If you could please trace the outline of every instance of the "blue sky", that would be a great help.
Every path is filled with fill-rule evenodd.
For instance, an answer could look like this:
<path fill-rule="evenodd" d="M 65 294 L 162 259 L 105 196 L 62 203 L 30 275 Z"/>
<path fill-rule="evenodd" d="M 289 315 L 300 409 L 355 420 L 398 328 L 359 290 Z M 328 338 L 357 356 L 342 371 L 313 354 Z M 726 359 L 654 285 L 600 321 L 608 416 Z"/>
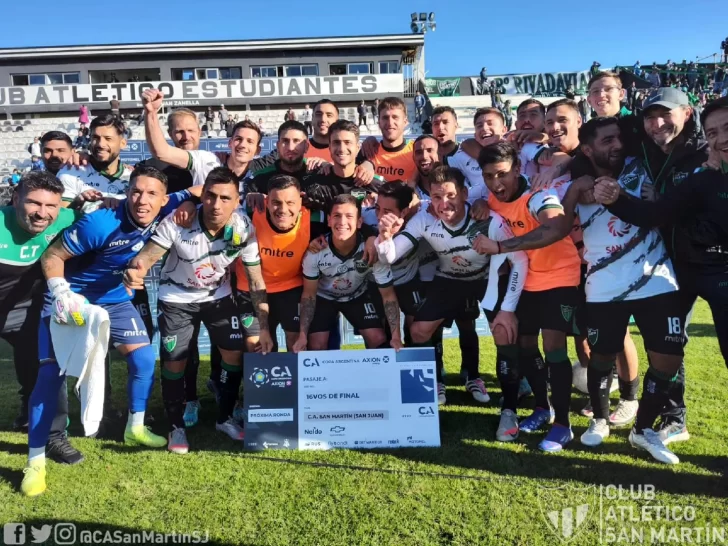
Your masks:
<path fill-rule="evenodd" d="M 117 3 L 77 0 L 65 1 L 35 0 L 31 3 L 5 0 L 3 4 L 3 31 L 0 35 L 0 47 L 174 41 L 244 39 L 370 34 L 409 33 L 410 13 L 414 11 L 435 11 L 438 31 L 426 35 L 426 66 L 429 76 L 453 76 L 476 75 L 484 64 L 491 74 L 581 70 L 588 68 L 595 59 L 604 65 L 631 64 L 638 59 L 643 63 L 690 60 L 717 52 L 721 41 L 728 35 L 728 0 L 615 0 L 599 3 L 564 0 L 558 3 L 529 1 L 499 2 L 476 0 L 436 2 L 432 0 L 368 0 L 361 2 L 326 0 L 273 0 L 253 2 L 245 0 L 126 0 Z"/>

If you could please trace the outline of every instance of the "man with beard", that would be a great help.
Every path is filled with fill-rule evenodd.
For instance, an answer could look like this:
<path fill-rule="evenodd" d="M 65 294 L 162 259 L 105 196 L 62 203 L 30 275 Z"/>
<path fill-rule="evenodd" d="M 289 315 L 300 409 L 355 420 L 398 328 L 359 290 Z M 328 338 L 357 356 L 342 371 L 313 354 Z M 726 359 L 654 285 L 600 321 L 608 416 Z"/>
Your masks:
<path fill-rule="evenodd" d="M 102 204 L 101 198 L 125 199 L 127 193 L 132 169 L 120 161 L 119 153 L 126 146 L 125 129 L 123 122 L 117 117 L 110 115 L 96 117 L 90 124 L 90 140 L 88 165 L 71 168 L 66 167 L 60 170 L 57 176 L 64 186 L 63 200 L 69 207 L 78 208 L 87 213 L 97 210 Z M 140 291 L 134 295 L 133 303 L 142 319 L 148 332 L 153 332 L 154 328 L 147 291 Z M 110 372 L 107 381 L 106 413 L 111 414 Z M 112 362 L 108 356 L 107 367 Z"/>
<path fill-rule="evenodd" d="M 180 108 L 172 111 L 167 118 L 167 132 L 175 147 L 181 150 L 192 151 L 198 151 L 201 133 L 196 113 L 186 108 Z M 197 424 L 200 406 L 197 391 L 197 380 L 199 365 L 198 335 L 193 335 L 189 349 L 190 353 L 188 365 L 185 369 L 185 395 L 186 403 L 184 419 L 186 426 L 191 427 Z M 178 167 L 160 160 L 154 156 L 140 163 L 137 167 L 153 167 L 164 173 L 168 180 L 168 193 L 174 193 L 191 187 L 194 183 L 192 174 L 188 169 Z M 221 369 L 221 355 L 216 346 L 212 346 L 210 353 L 210 377 L 207 383 L 208 388 L 218 399 L 217 384 Z M 144 290 L 138 294 L 147 294 Z"/>
<path fill-rule="evenodd" d="M 500 284 L 498 273 L 504 257 L 493 260 L 473 249 L 472 242 L 480 233 L 498 240 L 508 238 L 511 234 L 499 216 L 494 215 L 483 221 L 473 220 L 470 216 L 464 177 L 459 171 L 445 166 L 437 166 L 430 174 L 432 207 L 436 217 L 422 210 L 405 223 L 404 217 L 393 214 L 383 215 L 379 223 L 380 233 L 377 242 L 377 250 L 380 260 L 387 264 L 395 264 L 414 250 L 420 240 L 425 239 L 437 254 L 439 267 L 423 304 L 416 309 L 410 331 L 413 342 L 421 346 L 433 346 L 435 333 L 442 326 L 457 321 L 464 366 L 467 371 L 466 389 L 477 402 L 487 403 L 490 398 L 479 374 L 479 344 L 474 321 L 480 314 L 480 302 L 484 299 L 496 343 L 499 347 L 498 356 L 510 360 L 516 337 L 517 325 L 513 314 L 525 273 L 525 256 L 520 255 L 510 262 L 513 267 L 510 280 Z M 446 403 L 445 385 L 438 378 L 438 404 Z M 440 379 L 442 362 L 437 360 L 437 374 Z M 516 396 L 519 381 L 517 376 L 515 382 Z"/>
<path fill-rule="evenodd" d="M 696 169 L 700 168 L 709 158 L 708 147 L 694 119 L 695 114 L 685 93 L 675 88 L 658 88 L 650 93 L 645 102 L 642 116 L 617 116 L 626 155 L 638 157 L 642 160 L 653 183 L 644 187 L 644 197 L 651 199 L 676 191 Z M 685 370 L 683 365 L 671 386 L 669 403 L 661 416 L 659 427 L 660 433 L 665 443 L 689 440 L 689 435 L 686 424 L 685 385 Z M 670 256 L 675 257 L 675 226 L 663 225 L 661 232 Z M 607 98 L 613 115 L 616 107 L 614 103 L 618 95 L 612 89 Z M 616 85 L 617 80 L 606 78 L 607 85 Z M 571 177 L 582 174 L 577 170 Z M 604 99 L 605 90 L 600 96 Z"/>
<path fill-rule="evenodd" d="M 135 170 L 130 179 L 126 198 L 116 209 L 105 209 L 86 215 L 58 238 L 41 256 L 41 266 L 48 285 L 38 333 L 38 346 L 40 362 L 38 378 L 31 397 L 28 441 L 29 455 L 20 491 L 27 496 L 39 496 L 46 488 L 45 447 L 56 408 L 56 394 L 65 377 L 57 363 L 50 330 L 50 320 L 69 327 L 84 326 L 84 307 L 89 303 L 103 307 L 110 316 L 110 340 L 126 360 L 128 367 L 127 393 L 129 410 L 124 439 L 126 444 L 159 447 L 166 445 L 166 439 L 152 433 L 143 423 L 154 380 L 155 356 L 143 319 L 131 302 L 133 295 L 125 289 L 119 274 L 152 235 L 158 223 L 184 200 L 191 198 L 189 190 L 166 196 L 166 179 L 161 172 L 150 168 Z"/>
<path fill-rule="evenodd" d="M 623 345 L 622 341 L 630 316 L 634 317 L 643 337 L 650 365 L 644 379 L 644 387 L 636 422 L 629 439 L 633 446 L 646 450 L 659 461 L 675 465 L 679 460 L 667 447 L 660 434 L 651 427 L 667 402 L 671 384 L 682 364 L 684 321 L 687 310 L 683 307 L 671 261 L 660 233 L 655 229 L 645 229 L 612 216 L 603 204 L 579 204 L 576 208 L 583 230 L 585 257 L 588 262 L 586 289 L 586 318 L 588 337 L 592 350 L 587 377 L 587 382 L 594 413 L 588 430 L 582 435 L 581 442 L 589 446 L 598 446 L 609 433 L 607 418 L 609 385 L 616 354 Z M 617 186 L 626 194 L 640 198 L 642 184 L 652 184 L 646 168 L 639 159 L 625 156 L 617 119 L 604 117 L 591 120 L 579 131 L 583 152 L 590 159 L 599 183 Z"/>
<path fill-rule="evenodd" d="M 65 228 L 72 224 L 79 214 L 61 207 L 62 184 L 49 172 L 24 173 L 14 194 L 12 205 L 0 208 L 0 246 L 3 250 L 3 257 L 0 261 L 0 337 L 8 342 L 13 348 L 13 357 L 17 379 L 21 387 L 19 392 L 21 401 L 19 414 L 12 425 L 15 430 L 27 429 L 29 399 L 35 384 L 39 366 L 37 337 L 40 312 L 43 302 L 42 274 L 39 262 L 40 256 L 61 232 Z M 84 458 L 68 441 L 65 433 L 68 413 L 67 389 L 64 381 L 58 391 L 58 406 L 51 424 L 45 455 L 59 463 L 72 464 L 80 463 Z M 51 146 L 55 146 L 59 140 L 56 136 Z"/>
<path fill-rule="evenodd" d="M 268 331 L 273 333 L 280 324 L 285 333 L 287 350 L 291 351 L 299 332 L 299 314 L 298 307 L 301 299 L 303 280 L 301 265 L 310 241 L 328 231 L 323 212 L 310 210 L 303 206 L 300 185 L 294 177 L 282 173 L 270 178 L 264 211 L 248 209 L 248 214 L 254 227 L 260 251 L 261 269 L 269 302 Z M 246 339 L 246 351 L 251 352 L 259 350 L 260 322 L 256 315 L 250 291 L 250 285 L 241 260 L 237 260 L 235 264 L 237 283 L 237 299 L 241 318 L 240 322 Z"/>
<path fill-rule="evenodd" d="M 553 246 L 546 251 L 535 245 L 518 246 L 510 241 L 498 242 L 483 238 L 475 243 L 481 252 L 492 254 L 514 250 L 526 250 L 528 255 L 528 273 L 516 312 L 519 324 L 519 364 L 536 397 L 536 407 L 532 415 L 521 422 L 518 428 L 527 433 L 533 433 L 550 423 L 554 425 L 539 446 L 544 451 L 553 452 L 562 450 L 573 438 L 569 417 L 572 376 L 572 367 L 567 354 L 566 336 L 574 331 L 578 300 L 579 268 L 580 259 L 573 241 L 566 236 L 573 222 L 555 192 L 530 191 L 527 178 L 521 174 L 517 150 L 509 143 L 502 142 L 484 148 L 479 159 L 485 181 L 490 191 L 488 207 L 499 213 L 517 236 L 513 241 L 519 242 L 533 230 L 533 240 L 548 240 Z M 538 343 L 539 333 L 543 340 L 545 359 L 541 356 Z M 551 410 L 547 389 L 547 380 L 551 387 Z M 565 224 L 568 228 L 562 235 L 559 230 Z"/>
<path fill-rule="evenodd" d="M 65 163 L 66 164 L 73 154 L 73 147 L 71 139 L 67 134 L 60 131 L 49 131 L 42 136 L 40 141 L 42 158 L 46 170 L 56 176 Z"/>
<path fill-rule="evenodd" d="M 202 204 L 197 207 L 195 218 L 189 228 L 177 225 L 172 216 L 165 218 L 141 251 L 130 262 L 123 277 L 127 289 L 142 289 L 144 276 L 149 268 L 166 254 L 160 277 L 159 312 L 162 370 L 162 394 L 169 421 L 169 450 L 183 455 L 189 450 L 183 417 L 184 386 L 183 380 L 190 339 L 203 322 L 210 334 L 211 342 L 218 346 L 223 357 L 223 369 L 219 381 L 220 398 L 216 429 L 237 441 L 243 440 L 243 427 L 232 417 L 242 375 L 243 336 L 240 331 L 238 310 L 233 298 L 228 268 L 240 256 L 243 261 L 244 273 L 248 278 L 254 308 L 262 323 L 260 341 L 262 354 L 269 352 L 273 344 L 267 325 L 268 307 L 260 266 L 260 257 L 254 229 L 240 205 L 238 182 L 234 173 L 225 167 L 218 167 L 210 172 L 202 189 Z"/>
<path fill-rule="evenodd" d="M 90 154 L 88 165 L 81 166 L 76 169 L 63 168 L 56 174 L 64 186 L 63 200 L 66 207 L 80 208 L 85 212 L 96 210 L 101 204 L 99 200 L 93 201 L 87 200 L 88 196 L 92 195 L 124 199 L 131 171 L 121 161 L 119 157 L 120 152 L 126 145 L 123 123 L 116 117 L 109 115 L 96 117 L 91 123 L 90 128 L 91 140 L 89 148 Z"/>
<path fill-rule="evenodd" d="M 197 137 L 192 128 L 186 133 L 187 145 L 184 149 L 169 145 L 166 141 L 157 117 L 158 112 L 162 105 L 164 97 L 163 93 L 156 89 L 148 89 L 141 95 L 146 114 L 145 135 L 151 152 L 154 157 L 170 165 L 189 171 L 192 177 L 193 185 L 203 185 L 209 171 L 223 164 L 217 155 L 211 152 L 192 148 Z M 260 128 L 248 119 L 236 124 L 233 129 L 233 137 L 229 140 L 230 153 L 224 158 L 226 166 L 236 175 L 239 183 L 239 190 L 243 192 L 246 181 L 253 175 L 255 162 L 254 158 L 260 151 L 260 142 L 262 135 Z M 188 119 L 186 123 L 192 122 Z"/>
<path fill-rule="evenodd" d="M 610 211 L 626 221 L 640 226 L 649 227 L 660 225 L 667 226 L 662 232 L 670 235 L 668 249 L 673 259 L 680 288 L 679 294 L 684 304 L 683 312 L 689 310 L 698 296 L 703 297 L 710 305 L 723 357 L 728 365 L 728 321 L 726 317 L 728 287 L 726 257 L 728 226 L 728 209 L 726 202 L 728 175 L 728 98 L 722 98 L 708 104 L 702 114 L 702 122 L 710 148 L 720 154 L 721 170 L 701 169 L 676 187 L 668 187 L 664 195 L 655 202 L 639 201 L 622 195 L 619 187 L 609 181 L 600 181 L 595 188 L 595 196 L 598 202 L 606 204 Z M 666 444 L 673 437 L 661 434 Z"/>
<path fill-rule="evenodd" d="M 248 193 L 267 194 L 268 179 L 277 174 L 285 174 L 295 177 L 303 186 L 303 180 L 307 172 L 305 155 L 310 146 L 305 126 L 299 122 L 292 119 L 281 124 L 278 130 L 278 140 L 276 144 L 279 157 L 274 164 L 255 173 L 253 178 L 247 183 Z"/>
<path fill-rule="evenodd" d="M 579 132 L 582 122 L 576 103 L 567 99 L 562 99 L 548 105 L 546 116 L 546 130 L 549 137 L 549 150 L 558 149 L 568 161 L 580 151 Z M 631 422 L 636 415 L 637 409 L 636 395 L 639 384 L 638 379 L 638 360 L 636 348 L 629 332 L 626 333 L 624 350 L 617 354 L 617 370 L 619 379 L 620 401 L 615 410 L 609 417 L 609 423 L 614 426 L 622 426 Z M 586 264 L 582 260 L 582 275 L 580 287 L 580 304 L 577 314 L 577 331 L 574 337 L 577 354 L 581 368 L 574 368 L 575 373 L 585 375 L 590 357 L 590 350 L 586 336 L 585 314 L 583 310 L 586 280 Z M 580 223 L 576 220 L 571 235 L 581 254 L 583 247 L 583 240 Z M 563 177 L 554 183 L 553 187 L 562 199 L 570 183 Z M 592 417 L 593 413 L 591 402 L 580 411 L 586 417 Z M 539 186 L 532 184 L 532 190 L 538 190 Z"/>

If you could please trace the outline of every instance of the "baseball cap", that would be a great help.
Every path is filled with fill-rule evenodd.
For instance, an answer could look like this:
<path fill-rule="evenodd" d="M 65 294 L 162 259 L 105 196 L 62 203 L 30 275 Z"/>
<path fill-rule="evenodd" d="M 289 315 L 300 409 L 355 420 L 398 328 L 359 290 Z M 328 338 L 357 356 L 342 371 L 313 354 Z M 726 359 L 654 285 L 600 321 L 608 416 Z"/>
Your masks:
<path fill-rule="evenodd" d="M 690 106 L 690 103 L 687 94 L 678 89 L 670 87 L 663 87 L 655 90 L 648 96 L 643 105 L 643 111 L 653 106 L 661 106 L 672 110 L 680 106 Z"/>

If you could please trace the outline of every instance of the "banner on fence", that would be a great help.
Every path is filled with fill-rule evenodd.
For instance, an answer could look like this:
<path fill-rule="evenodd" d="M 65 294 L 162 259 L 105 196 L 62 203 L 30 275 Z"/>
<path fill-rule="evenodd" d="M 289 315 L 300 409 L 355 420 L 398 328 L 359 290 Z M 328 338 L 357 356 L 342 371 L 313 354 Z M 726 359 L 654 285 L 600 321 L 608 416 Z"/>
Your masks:
<path fill-rule="evenodd" d="M 495 82 L 496 91 L 502 95 L 525 94 L 544 97 L 563 96 L 570 85 L 577 94 L 586 92 L 587 85 L 590 75 L 589 70 L 573 72 L 548 72 L 528 74 L 517 74 L 489 76 L 484 87 L 482 80 L 477 77 L 470 78 L 474 95 L 481 95 L 490 94 L 490 82 Z"/>
<path fill-rule="evenodd" d="M 429 97 L 443 97 L 460 96 L 459 87 L 460 89 L 460 78 L 426 78 L 424 82 L 426 93 Z"/>

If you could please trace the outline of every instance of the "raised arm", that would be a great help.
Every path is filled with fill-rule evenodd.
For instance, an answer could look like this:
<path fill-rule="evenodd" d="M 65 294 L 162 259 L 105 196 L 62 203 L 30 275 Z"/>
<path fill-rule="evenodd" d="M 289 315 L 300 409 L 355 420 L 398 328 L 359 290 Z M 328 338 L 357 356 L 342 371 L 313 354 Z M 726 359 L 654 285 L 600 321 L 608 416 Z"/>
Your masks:
<path fill-rule="evenodd" d="M 376 240 L 375 244 L 379 260 L 385 264 L 390 265 L 396 262 L 400 257 L 408 254 L 411 250 L 417 246 L 419 234 L 418 231 L 418 218 L 416 214 L 408 224 L 406 230 L 400 231 L 404 225 L 404 220 L 394 214 L 388 213 L 382 217 L 379 223 L 379 235 Z"/>
<path fill-rule="evenodd" d="M 158 118 L 158 112 L 162 105 L 164 97 L 163 93 L 157 89 L 148 89 L 143 92 L 142 97 L 145 113 L 145 134 L 147 143 L 153 156 L 158 159 L 179 168 L 187 168 L 189 160 L 189 155 L 186 151 L 173 147 L 167 142 Z"/>

